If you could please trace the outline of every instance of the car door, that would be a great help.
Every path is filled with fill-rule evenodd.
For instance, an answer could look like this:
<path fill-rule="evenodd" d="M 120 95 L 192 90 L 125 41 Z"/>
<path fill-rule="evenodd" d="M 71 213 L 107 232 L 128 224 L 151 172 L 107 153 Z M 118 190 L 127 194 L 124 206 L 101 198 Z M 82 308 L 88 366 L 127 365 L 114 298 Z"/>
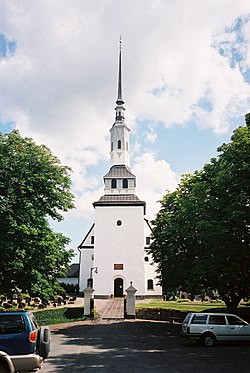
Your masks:
<path fill-rule="evenodd" d="M 224 315 L 221 315 L 216 314 L 212 315 L 209 315 L 208 324 L 208 329 L 216 335 L 217 340 L 228 340 L 228 336 L 229 332 L 227 323 Z"/>
<path fill-rule="evenodd" d="M 206 329 L 207 318 L 207 314 L 194 314 L 192 317 L 192 318 L 189 325 L 190 329 L 190 335 L 194 337 L 200 337 L 201 333 L 204 331 L 204 327 Z"/>
<path fill-rule="evenodd" d="M 250 340 L 250 325 L 235 315 L 226 315 L 229 326 L 229 334 L 230 340 L 240 340 L 238 341 L 245 340 Z"/>

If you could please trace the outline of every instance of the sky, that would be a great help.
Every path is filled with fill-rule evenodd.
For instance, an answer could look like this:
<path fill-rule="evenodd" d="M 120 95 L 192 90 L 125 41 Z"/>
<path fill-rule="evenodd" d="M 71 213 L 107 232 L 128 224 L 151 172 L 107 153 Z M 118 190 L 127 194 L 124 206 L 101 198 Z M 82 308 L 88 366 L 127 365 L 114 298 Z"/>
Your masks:
<path fill-rule="evenodd" d="M 53 225 L 54 229 L 63 233 L 72 239 L 70 246 L 76 253 L 73 263 L 78 261 L 77 247 L 85 236 L 94 220 L 94 210 L 92 203 L 98 200 L 104 193 L 103 177 L 110 168 L 110 146 L 109 131 L 114 122 L 117 90 L 119 39 L 122 35 L 122 78 L 126 123 L 131 130 L 130 135 L 131 168 L 137 179 L 137 196 L 147 202 L 147 218 L 152 220 L 160 207 L 159 201 L 167 191 L 174 191 L 182 175 L 199 170 L 216 155 L 218 146 L 229 141 L 234 129 L 245 124 L 244 115 L 250 111 L 250 0 L 119 0 L 0 0 L 0 132 L 7 133 L 14 129 L 19 129 L 21 135 L 33 138 L 37 144 L 46 144 L 64 165 L 72 167 L 71 179 L 76 208 L 65 214 L 64 221 Z"/>

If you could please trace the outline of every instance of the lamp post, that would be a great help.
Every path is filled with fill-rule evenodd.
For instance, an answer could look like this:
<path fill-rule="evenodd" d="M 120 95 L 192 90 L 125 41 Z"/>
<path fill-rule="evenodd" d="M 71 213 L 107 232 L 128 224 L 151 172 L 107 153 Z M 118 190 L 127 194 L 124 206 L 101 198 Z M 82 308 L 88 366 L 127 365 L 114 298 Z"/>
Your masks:
<path fill-rule="evenodd" d="M 90 272 L 90 277 L 87 281 L 87 286 L 84 290 L 84 315 L 86 316 L 90 316 L 90 318 L 93 318 L 94 316 L 94 300 L 93 295 L 94 291 L 93 286 L 93 270 L 94 272 L 94 273 L 98 273 L 97 267 L 91 267 Z"/>
<path fill-rule="evenodd" d="M 92 287 L 93 289 L 93 270 L 97 275 L 98 271 L 98 267 L 94 266 L 96 267 L 91 267 L 90 272 L 90 277 L 87 281 L 87 285 L 88 287 Z"/>

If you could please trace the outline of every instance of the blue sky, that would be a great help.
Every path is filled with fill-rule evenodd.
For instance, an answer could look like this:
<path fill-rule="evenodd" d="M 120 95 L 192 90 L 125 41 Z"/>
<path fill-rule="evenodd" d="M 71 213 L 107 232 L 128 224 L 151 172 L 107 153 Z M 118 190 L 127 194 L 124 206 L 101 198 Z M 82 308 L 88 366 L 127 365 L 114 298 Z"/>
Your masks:
<path fill-rule="evenodd" d="M 137 195 L 147 202 L 147 217 L 152 220 L 159 207 L 158 202 L 167 190 L 174 190 L 182 174 L 194 172 L 216 155 L 216 149 L 224 142 L 228 142 L 234 129 L 244 124 L 244 116 L 250 109 L 250 0 L 209 0 L 205 2 L 198 0 L 136 0 L 102 0 L 76 0 L 72 2 L 65 0 L 8 1 L 0 2 L 0 131 L 5 132 L 18 128 L 23 136 L 30 136 L 39 144 L 45 144 L 66 164 L 72 168 L 73 191 L 76 197 L 76 209 L 65 215 L 65 221 L 55 225 L 55 229 L 64 233 L 72 239 L 71 247 L 75 250 L 93 222 L 94 212 L 92 205 L 103 193 L 102 176 L 109 170 L 109 131 L 114 121 L 114 110 L 117 92 L 118 46 L 120 34 L 123 40 L 123 94 L 126 110 L 126 122 L 131 130 L 131 168 L 137 179 Z"/>

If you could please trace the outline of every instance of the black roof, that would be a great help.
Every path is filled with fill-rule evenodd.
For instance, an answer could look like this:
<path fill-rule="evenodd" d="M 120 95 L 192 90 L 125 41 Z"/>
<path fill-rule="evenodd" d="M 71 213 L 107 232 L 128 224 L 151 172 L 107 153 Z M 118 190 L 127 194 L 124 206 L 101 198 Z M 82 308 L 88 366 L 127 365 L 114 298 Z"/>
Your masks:
<path fill-rule="evenodd" d="M 79 270 L 80 264 L 78 263 L 74 263 L 70 265 L 69 268 L 67 276 L 67 278 L 70 277 L 79 277 Z"/>
<path fill-rule="evenodd" d="M 145 213 L 146 204 L 145 201 L 141 201 L 136 195 L 132 194 L 111 194 L 109 195 L 105 195 L 100 198 L 99 201 L 93 203 L 93 207 L 100 206 L 143 206 L 144 208 L 144 215 Z"/>

